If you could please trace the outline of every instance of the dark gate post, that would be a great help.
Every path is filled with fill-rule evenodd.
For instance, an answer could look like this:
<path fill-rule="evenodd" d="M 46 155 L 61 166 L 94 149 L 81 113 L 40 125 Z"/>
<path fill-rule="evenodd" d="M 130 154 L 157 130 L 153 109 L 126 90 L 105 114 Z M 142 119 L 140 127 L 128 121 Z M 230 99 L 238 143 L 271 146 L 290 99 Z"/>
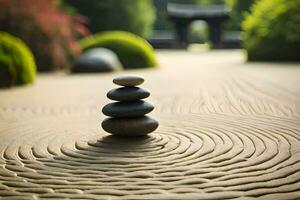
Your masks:
<path fill-rule="evenodd" d="M 188 30 L 189 22 L 186 20 L 175 20 L 175 19 L 173 20 L 174 22 L 176 33 L 176 35 L 178 40 L 179 46 L 184 48 L 187 47 L 188 43 Z"/>
<path fill-rule="evenodd" d="M 215 19 L 217 20 L 207 20 L 207 21 L 209 28 L 209 37 L 212 44 L 212 48 L 221 48 L 222 46 L 222 22 L 223 21 Z"/>

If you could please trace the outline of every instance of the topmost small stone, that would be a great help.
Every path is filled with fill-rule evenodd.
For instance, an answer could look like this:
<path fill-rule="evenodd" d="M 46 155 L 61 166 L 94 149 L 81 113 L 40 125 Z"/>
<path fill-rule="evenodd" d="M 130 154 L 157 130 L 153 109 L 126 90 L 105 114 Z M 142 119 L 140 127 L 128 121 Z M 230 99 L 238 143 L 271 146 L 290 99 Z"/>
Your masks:
<path fill-rule="evenodd" d="M 144 82 L 144 78 L 140 76 L 134 75 L 123 75 L 125 76 L 121 76 L 113 79 L 113 83 L 114 83 L 121 86 L 134 86 L 142 84 Z"/>

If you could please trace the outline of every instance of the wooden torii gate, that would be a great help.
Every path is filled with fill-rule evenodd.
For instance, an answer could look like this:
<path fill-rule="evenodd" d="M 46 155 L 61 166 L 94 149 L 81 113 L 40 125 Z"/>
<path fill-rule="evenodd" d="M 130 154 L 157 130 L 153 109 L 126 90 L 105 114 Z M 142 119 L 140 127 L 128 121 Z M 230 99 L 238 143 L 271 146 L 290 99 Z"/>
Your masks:
<path fill-rule="evenodd" d="M 222 48 L 222 26 L 223 22 L 229 18 L 229 14 L 230 10 L 226 6 L 222 5 L 217 5 L 201 6 L 189 4 L 182 4 L 168 3 L 167 8 L 167 12 L 170 20 L 174 23 L 179 44 L 183 46 L 187 46 L 188 42 L 188 28 L 191 22 L 195 20 L 203 20 L 207 22 L 209 29 L 209 38 L 212 44 L 212 48 Z"/>

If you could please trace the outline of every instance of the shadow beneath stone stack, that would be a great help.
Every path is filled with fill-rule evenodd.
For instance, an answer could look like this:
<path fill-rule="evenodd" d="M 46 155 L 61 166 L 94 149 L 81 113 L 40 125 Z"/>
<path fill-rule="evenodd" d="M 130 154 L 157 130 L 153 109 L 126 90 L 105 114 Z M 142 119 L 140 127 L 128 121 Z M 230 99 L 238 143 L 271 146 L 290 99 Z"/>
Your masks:
<path fill-rule="evenodd" d="M 154 142 L 156 138 L 150 135 L 141 136 L 137 137 L 125 137 L 110 135 L 102 138 L 96 142 L 94 143 L 89 142 L 89 147 L 85 150 L 101 150 L 101 152 L 109 152 L 112 154 L 115 152 L 119 153 L 122 152 L 131 152 L 129 151 L 136 152 L 137 149 L 138 150 L 142 151 L 143 149 L 145 150 L 154 145 L 155 142 Z"/>

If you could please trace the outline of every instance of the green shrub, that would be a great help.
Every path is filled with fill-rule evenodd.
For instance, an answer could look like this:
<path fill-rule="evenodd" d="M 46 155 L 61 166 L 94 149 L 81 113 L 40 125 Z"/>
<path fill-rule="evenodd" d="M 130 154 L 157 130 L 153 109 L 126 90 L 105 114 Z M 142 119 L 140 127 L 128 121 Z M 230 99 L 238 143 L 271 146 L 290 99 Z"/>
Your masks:
<path fill-rule="evenodd" d="M 97 33 L 102 31 L 121 30 L 131 32 L 140 36 L 144 38 L 148 38 L 151 34 L 155 17 L 155 12 L 154 8 L 152 4 L 152 0 L 88 0 L 88 4 L 86 0 L 65 0 L 65 2 L 76 9 L 76 11 L 88 18 L 90 23 L 88 25 L 89 29 L 94 33 Z"/>
<path fill-rule="evenodd" d="M 116 53 L 125 69 L 138 68 L 145 68 L 152 67 L 156 65 L 156 61 L 152 46 L 145 40 L 133 34 L 127 32 L 119 31 L 107 31 L 109 32 L 104 32 L 85 38 L 80 41 L 80 44 L 83 50 L 85 50 L 97 47 L 103 47 L 111 50 Z"/>
<path fill-rule="evenodd" d="M 32 54 L 28 47 L 19 39 L 9 34 L 4 32 L 0 32 L 0 86 L 5 87 L 13 85 L 18 85 L 30 83 L 34 81 L 36 73 L 36 67 L 34 59 Z"/>
<path fill-rule="evenodd" d="M 248 60 L 255 60 L 266 61 L 270 60 L 287 61 L 300 61 L 300 0 L 259 0 L 251 9 L 252 13 L 248 15 L 243 25 L 244 33 L 244 46 L 248 54 Z"/>

